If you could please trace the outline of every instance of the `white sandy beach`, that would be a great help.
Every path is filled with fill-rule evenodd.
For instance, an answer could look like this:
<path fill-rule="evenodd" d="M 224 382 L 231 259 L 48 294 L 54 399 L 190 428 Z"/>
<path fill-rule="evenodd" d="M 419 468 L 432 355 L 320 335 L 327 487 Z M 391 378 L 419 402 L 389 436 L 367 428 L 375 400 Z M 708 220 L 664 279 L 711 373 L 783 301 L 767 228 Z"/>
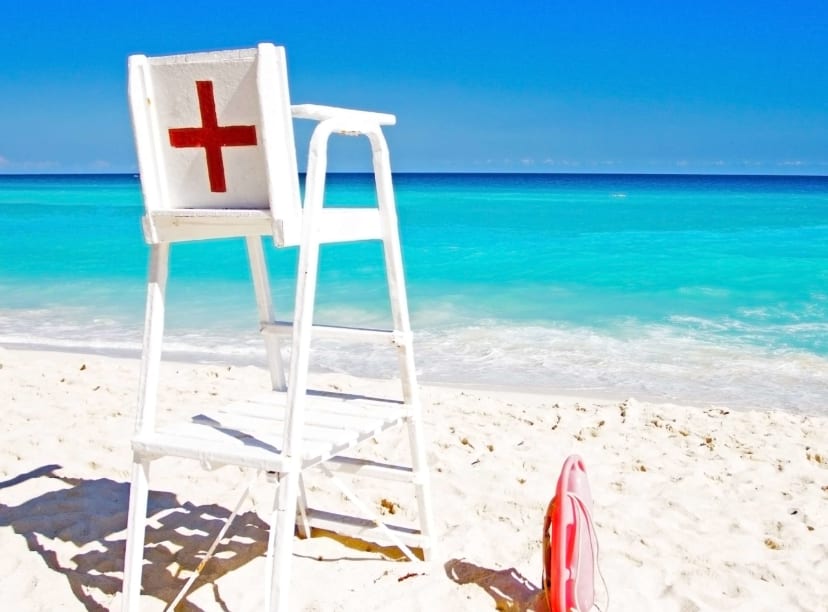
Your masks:
<path fill-rule="evenodd" d="M 435 563 L 429 569 L 391 560 L 363 543 L 323 535 L 295 542 L 292 598 L 296 610 L 539 610 L 542 520 L 563 460 L 570 453 L 579 453 L 586 462 L 595 503 L 594 514 L 600 545 L 600 563 L 609 590 L 610 610 L 828 610 L 828 417 L 794 415 L 766 409 L 751 411 L 647 403 L 628 398 L 605 399 L 425 386 L 423 394 L 439 548 Z M 137 392 L 138 360 L 76 354 L 0 349 L 0 398 L 4 423 L 0 456 L 0 595 L 5 610 L 105 610 L 119 605 L 131 455 L 129 448 Z M 228 467 L 208 474 L 192 463 L 167 460 L 155 464 L 144 586 L 144 608 L 161 610 L 197 563 L 196 556 L 235 503 L 241 474 Z M 261 607 L 266 526 L 260 517 L 271 502 L 272 489 L 263 479 L 253 502 L 233 528 L 231 541 L 221 548 L 182 610 L 256 610 Z M 161 394 L 163 405 L 186 411 L 220 403 L 268 382 L 264 369 L 164 363 Z M 413 512 L 407 491 L 387 490 L 373 483 L 365 498 L 380 507 L 384 500 L 404 516 Z M 394 435 L 372 444 L 370 452 L 392 458 L 400 445 Z M 315 378 L 316 385 L 352 389 L 353 378 L 332 375 Z M 599 585 L 599 601 L 605 610 L 606 595 Z"/>

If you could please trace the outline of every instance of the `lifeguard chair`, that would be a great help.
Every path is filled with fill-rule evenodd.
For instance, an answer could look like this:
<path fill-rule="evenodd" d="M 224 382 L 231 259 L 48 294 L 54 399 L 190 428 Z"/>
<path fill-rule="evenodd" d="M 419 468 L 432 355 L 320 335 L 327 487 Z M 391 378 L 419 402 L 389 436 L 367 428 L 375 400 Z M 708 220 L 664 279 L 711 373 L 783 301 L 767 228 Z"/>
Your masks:
<path fill-rule="evenodd" d="M 431 551 L 432 513 L 410 327 L 388 150 L 381 126 L 395 124 L 391 115 L 312 105 L 290 106 L 284 48 L 262 43 L 257 48 L 159 57 L 136 55 L 129 58 L 129 97 L 146 212 L 142 224 L 150 250 L 149 275 L 136 430 L 132 440 L 133 462 L 124 575 L 123 609 L 139 608 L 151 461 L 169 456 L 191 459 L 210 469 L 230 464 L 269 474 L 279 485 L 271 520 L 264 585 L 266 608 L 287 611 L 294 526 L 306 535 L 315 526 L 398 546 L 410 560 L 419 560 L 411 548 L 419 548 L 427 560 Z M 251 398 L 238 398 L 228 408 L 160 428 L 155 420 L 162 345 L 169 252 L 171 243 L 229 237 L 245 239 L 273 389 Z M 392 330 L 360 329 L 314 325 L 313 316 L 320 243 L 382 240 L 393 324 Z M 311 338 L 317 335 L 396 346 L 400 369 L 401 394 L 398 398 L 372 399 L 307 389 Z M 420 521 L 417 529 L 388 526 L 347 488 L 342 489 L 366 515 L 360 519 L 317 511 L 306 503 L 301 474 L 314 467 L 333 477 L 339 471 L 412 482 Z M 323 206 L 329 137 L 336 134 L 368 137 L 372 151 L 378 206 L 337 208 Z M 263 236 L 272 239 L 277 247 L 299 246 L 294 321 L 278 322 L 274 315 L 262 243 Z M 412 459 L 408 465 L 386 465 L 342 455 L 366 440 L 398 426 L 407 428 Z M 318 120 L 310 141 L 304 201 L 300 197 L 293 127 L 293 118 Z M 290 356 L 286 374 L 280 347 L 289 338 Z"/>

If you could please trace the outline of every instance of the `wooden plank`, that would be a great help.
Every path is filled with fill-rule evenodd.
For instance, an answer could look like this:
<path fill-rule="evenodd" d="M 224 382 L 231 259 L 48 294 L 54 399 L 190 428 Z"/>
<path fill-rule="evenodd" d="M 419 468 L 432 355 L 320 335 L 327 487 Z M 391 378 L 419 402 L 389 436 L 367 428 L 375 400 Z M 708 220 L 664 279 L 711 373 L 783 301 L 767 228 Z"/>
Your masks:
<path fill-rule="evenodd" d="M 281 453 L 283 442 L 286 394 L 282 392 L 270 392 L 251 399 L 236 401 L 223 408 L 194 415 L 190 422 L 172 424 L 161 428 L 158 432 L 139 435 L 133 441 L 133 447 L 137 452 L 150 456 L 168 455 L 192 458 L 210 465 L 219 465 L 236 463 L 262 469 L 273 469 L 282 464 Z M 308 396 L 302 431 L 302 454 L 305 467 L 324 461 L 402 423 L 408 412 L 408 407 L 397 401 L 328 393 Z"/>
<path fill-rule="evenodd" d="M 269 210 L 178 209 L 157 211 L 148 214 L 144 219 L 145 233 L 151 242 L 171 242 L 217 238 L 247 236 L 264 236 L 273 234 L 273 218 Z"/>
<path fill-rule="evenodd" d="M 391 345 L 400 345 L 402 335 L 392 330 L 382 329 L 347 327 L 316 324 L 312 328 L 312 334 L 314 338 L 344 340 L 344 341 Z M 293 332 L 292 322 L 282 321 L 277 321 L 262 326 L 262 332 L 275 334 L 281 337 L 290 338 Z"/>

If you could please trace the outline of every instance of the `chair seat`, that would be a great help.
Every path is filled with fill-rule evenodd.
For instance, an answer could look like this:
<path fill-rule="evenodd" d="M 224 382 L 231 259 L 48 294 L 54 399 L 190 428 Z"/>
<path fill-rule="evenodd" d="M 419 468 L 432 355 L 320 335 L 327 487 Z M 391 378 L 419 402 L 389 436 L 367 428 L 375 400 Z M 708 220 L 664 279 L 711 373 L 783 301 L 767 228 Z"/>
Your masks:
<path fill-rule="evenodd" d="M 242 236 L 264 236 L 273 233 L 273 218 L 269 209 L 176 209 L 153 211 L 144 218 L 144 230 L 146 235 L 157 241 L 181 241 Z"/>
<path fill-rule="evenodd" d="M 274 217 L 270 209 L 174 209 L 153 211 L 144 217 L 144 232 L 154 241 L 174 242 L 244 236 L 264 236 L 274 234 L 274 223 L 282 223 L 281 219 L 274 222 Z M 319 211 L 318 235 L 320 243 L 378 239 L 383 235 L 379 210 L 375 207 L 349 207 L 345 208 L 324 208 Z"/>
<path fill-rule="evenodd" d="M 158 427 L 154 432 L 140 433 L 132 438 L 132 448 L 135 453 L 146 458 L 173 456 L 194 459 L 211 469 L 225 465 L 236 465 L 277 472 L 285 470 L 286 460 L 282 453 L 286 398 L 286 392 L 272 391 L 251 399 L 234 402 L 223 408 L 195 415 L 188 422 Z M 302 430 L 302 469 L 307 468 L 327 460 L 390 428 L 402 424 L 411 409 L 399 401 L 325 392 L 309 392 L 306 401 L 304 423 Z"/>

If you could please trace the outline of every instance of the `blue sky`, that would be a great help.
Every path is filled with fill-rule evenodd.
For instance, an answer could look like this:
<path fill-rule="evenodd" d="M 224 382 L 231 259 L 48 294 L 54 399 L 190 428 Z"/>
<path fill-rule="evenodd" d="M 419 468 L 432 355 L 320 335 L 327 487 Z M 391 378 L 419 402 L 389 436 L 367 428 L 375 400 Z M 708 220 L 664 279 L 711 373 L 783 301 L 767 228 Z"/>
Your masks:
<path fill-rule="evenodd" d="M 249 46 L 264 40 L 287 46 L 292 100 L 389 111 L 398 115 L 398 125 L 388 130 L 395 171 L 467 171 L 767 173 L 828 174 L 828 3 L 823 0 L 778 2 L 690 1 L 430 1 L 215 1 L 48 2 L 33 0 L 4 10 L 0 40 L 0 172 L 133 172 L 135 161 L 126 98 L 126 57 L 133 53 L 159 54 Z M 350 144 L 333 149 L 335 170 L 367 169 L 349 161 Z"/>

